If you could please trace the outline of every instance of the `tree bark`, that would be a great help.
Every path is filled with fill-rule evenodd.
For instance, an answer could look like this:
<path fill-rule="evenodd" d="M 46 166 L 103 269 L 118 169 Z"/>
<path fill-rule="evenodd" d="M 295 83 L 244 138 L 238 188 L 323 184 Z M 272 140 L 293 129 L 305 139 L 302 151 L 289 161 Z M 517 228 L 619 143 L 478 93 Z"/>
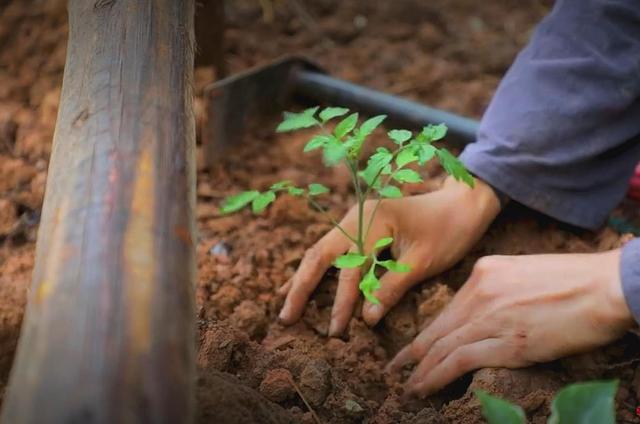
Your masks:
<path fill-rule="evenodd" d="M 4 423 L 176 423 L 192 421 L 194 405 L 194 327 L 193 288 L 194 280 L 195 132 L 192 108 L 193 40 L 194 0 L 71 0 L 68 5 L 70 30 L 63 85 L 36 253 L 36 261 L 27 311 L 1 417 Z"/>

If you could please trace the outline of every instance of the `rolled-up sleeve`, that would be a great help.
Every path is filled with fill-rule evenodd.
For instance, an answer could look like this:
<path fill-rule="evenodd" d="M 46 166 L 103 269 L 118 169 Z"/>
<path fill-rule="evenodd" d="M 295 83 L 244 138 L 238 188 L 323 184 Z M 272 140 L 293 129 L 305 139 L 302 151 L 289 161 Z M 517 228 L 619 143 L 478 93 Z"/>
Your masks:
<path fill-rule="evenodd" d="M 593 230 L 602 225 L 610 212 L 625 194 L 629 180 L 640 157 L 640 0 L 558 0 L 550 14 L 542 21 L 501 82 L 482 120 L 476 141 L 463 151 L 461 158 L 470 171 L 516 201 L 566 223 Z M 622 248 L 621 277 L 626 300 L 636 319 L 640 323 L 640 239 L 635 239 Z"/>
<path fill-rule="evenodd" d="M 463 151 L 461 158 L 467 167 L 479 177 L 517 201 L 562 221 L 585 228 L 594 229 L 601 225 L 610 211 L 623 197 L 634 168 L 640 156 L 640 1 L 559 0 L 552 11 L 537 27 L 530 42 L 521 52 L 503 79 L 481 122 L 476 143 L 472 143 Z"/>

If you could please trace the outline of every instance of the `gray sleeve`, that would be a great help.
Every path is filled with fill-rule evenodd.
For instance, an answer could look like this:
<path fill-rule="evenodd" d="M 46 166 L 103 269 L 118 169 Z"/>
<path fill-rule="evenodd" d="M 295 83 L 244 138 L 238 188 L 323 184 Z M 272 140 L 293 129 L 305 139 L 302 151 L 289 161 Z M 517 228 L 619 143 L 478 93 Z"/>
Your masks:
<path fill-rule="evenodd" d="M 467 146 L 461 156 L 462 161 L 476 175 L 518 202 L 562 221 L 585 228 L 594 229 L 601 225 L 610 211 L 623 197 L 635 165 L 640 158 L 640 19 L 640 0 L 605 1 L 601 0 L 558 0 L 551 12 L 536 29 L 530 42 L 519 55 L 503 79 L 482 120 L 476 142 Z"/>
<path fill-rule="evenodd" d="M 640 238 L 636 238 L 627 243 L 622 250 L 621 269 L 620 269 L 623 291 L 627 304 L 636 321 L 640 324 Z"/>

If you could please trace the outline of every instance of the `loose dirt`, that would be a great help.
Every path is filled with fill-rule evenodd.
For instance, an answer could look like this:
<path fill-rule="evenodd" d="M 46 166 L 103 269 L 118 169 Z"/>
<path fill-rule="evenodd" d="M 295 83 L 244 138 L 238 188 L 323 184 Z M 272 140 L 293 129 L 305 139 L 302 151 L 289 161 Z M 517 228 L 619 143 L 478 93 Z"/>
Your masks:
<path fill-rule="evenodd" d="M 532 423 L 544 423 L 554 391 L 568 382 L 596 378 L 619 377 L 618 416 L 620 422 L 640 422 L 634 415 L 640 393 L 640 339 L 632 332 L 620 341 L 594 352 L 523 370 L 485 369 L 468 375 L 428 400 L 404 400 L 398 380 L 381 373 L 388 359 L 436 317 L 464 281 L 477 258 L 484 255 L 553 252 L 590 252 L 617 247 L 630 237 L 606 228 L 595 234 L 576 231 L 513 205 L 502 214 L 479 244 L 454 269 L 414 287 L 376 328 L 368 328 L 357 314 L 342 339 L 326 337 L 336 280 L 330 272 L 314 294 L 301 322 L 287 328 L 277 323 L 277 313 L 282 301 L 274 292 L 292 275 L 303 254 L 331 225 L 297 199 L 281 198 L 263 215 L 255 217 L 248 212 L 221 217 L 217 207 L 224 196 L 249 188 L 264 189 L 276 180 L 289 179 L 300 185 L 318 181 L 333 189 L 324 202 L 338 218 L 354 202 L 345 170 L 324 168 L 316 155 L 301 155 L 305 134 L 274 136 L 273 125 L 249 133 L 243 143 L 229 150 L 213 170 L 199 172 L 197 217 L 199 229 L 197 303 L 198 326 L 198 401 L 200 422 L 315 423 L 310 406 L 323 423 L 482 423 L 472 389 L 481 388 L 520 403 Z M 229 3 L 226 60 L 232 73 L 288 53 L 306 53 L 337 76 L 463 114 L 479 118 L 503 74 L 536 23 L 548 10 L 549 2 L 523 1 L 368 1 L 237 0 Z M 0 401 L 15 348 L 32 269 L 35 239 L 64 65 L 67 25 L 63 2 L 0 1 Z M 196 114 L 202 123 L 202 88 L 216 78 L 214 68 L 196 69 Z M 435 190 L 443 177 L 435 167 L 426 170 L 427 183 L 409 188 L 409 192 Z"/>

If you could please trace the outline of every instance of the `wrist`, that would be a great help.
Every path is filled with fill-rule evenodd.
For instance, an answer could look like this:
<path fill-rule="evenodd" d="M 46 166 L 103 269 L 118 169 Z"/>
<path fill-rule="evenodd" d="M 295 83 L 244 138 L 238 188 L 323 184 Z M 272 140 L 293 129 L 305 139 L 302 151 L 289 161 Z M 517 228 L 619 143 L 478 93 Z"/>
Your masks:
<path fill-rule="evenodd" d="M 606 320 L 616 327 L 628 329 L 634 326 L 635 321 L 625 297 L 620 270 L 621 256 L 621 249 L 617 249 L 608 252 L 600 253 L 604 261 L 596 260 L 592 262 L 597 267 L 593 271 L 596 276 L 599 269 L 604 271 L 604 284 L 606 288 L 606 304 L 609 305 Z M 597 283 L 602 284 L 602 281 Z"/>
<path fill-rule="evenodd" d="M 441 189 L 456 197 L 458 203 L 460 207 L 468 208 L 479 218 L 481 222 L 487 225 L 492 222 L 501 210 L 501 203 L 497 194 L 493 188 L 482 180 L 478 178 L 474 178 L 475 183 L 473 188 L 462 182 L 456 180 L 452 177 L 447 177 Z"/>

